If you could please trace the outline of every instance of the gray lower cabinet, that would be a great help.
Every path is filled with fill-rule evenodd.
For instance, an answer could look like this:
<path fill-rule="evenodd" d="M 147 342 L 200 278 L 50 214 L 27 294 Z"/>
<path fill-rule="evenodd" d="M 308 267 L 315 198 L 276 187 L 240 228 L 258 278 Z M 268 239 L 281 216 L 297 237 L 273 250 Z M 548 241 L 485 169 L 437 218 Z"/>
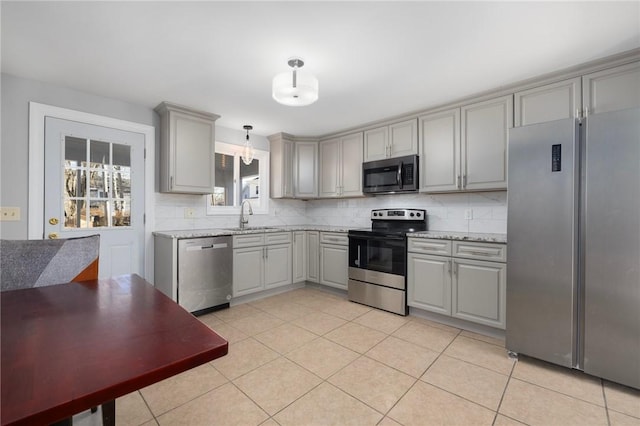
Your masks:
<path fill-rule="evenodd" d="M 237 297 L 292 283 L 292 265 L 291 232 L 278 232 L 276 233 L 262 233 L 239 235 L 233 236 L 233 296 Z"/>
<path fill-rule="evenodd" d="M 306 279 L 316 283 L 320 282 L 320 269 L 319 265 L 320 257 L 320 231 L 306 231 L 307 241 L 307 258 Z"/>
<path fill-rule="evenodd" d="M 307 236 L 307 231 L 292 231 L 292 281 L 296 283 L 304 281 L 307 279 L 307 255 L 308 251 Z"/>
<path fill-rule="evenodd" d="M 506 244 L 466 242 L 433 239 L 408 238 L 407 270 L 408 302 L 409 306 L 478 323 L 497 328 L 505 329 L 506 279 Z"/>
<path fill-rule="evenodd" d="M 329 286 L 345 290 L 347 290 L 348 276 L 348 235 L 343 233 L 320 232 L 320 283 Z"/>
<path fill-rule="evenodd" d="M 408 253 L 407 271 L 408 289 L 408 305 L 414 307 L 446 315 L 451 315 L 451 286 L 452 282 L 450 270 L 451 268 L 451 259 L 447 257 L 430 255 L 415 253 Z"/>

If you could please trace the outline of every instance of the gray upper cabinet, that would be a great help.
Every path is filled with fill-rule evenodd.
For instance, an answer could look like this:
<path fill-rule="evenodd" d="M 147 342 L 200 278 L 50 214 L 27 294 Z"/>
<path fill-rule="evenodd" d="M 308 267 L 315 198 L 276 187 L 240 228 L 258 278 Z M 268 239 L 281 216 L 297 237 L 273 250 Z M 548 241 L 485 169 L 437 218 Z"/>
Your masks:
<path fill-rule="evenodd" d="M 301 141 L 290 135 L 284 133 L 280 133 L 268 137 L 270 144 L 270 198 L 314 198 L 318 196 L 318 141 Z"/>
<path fill-rule="evenodd" d="M 577 112 L 581 107 L 582 103 L 581 78 L 574 78 L 515 93 L 515 127 L 523 126 L 562 119 L 576 117 Z"/>
<path fill-rule="evenodd" d="M 361 132 L 319 142 L 319 162 L 320 166 L 319 193 L 319 197 L 337 197 L 362 196 L 363 133 Z"/>
<path fill-rule="evenodd" d="M 408 155 L 417 154 L 418 148 L 417 121 L 412 119 L 365 131 L 364 134 L 364 161 L 371 161 Z"/>
<path fill-rule="evenodd" d="M 633 63 L 597 72 L 583 76 L 583 92 L 584 104 L 587 114 L 593 114 L 613 111 L 636 107 L 640 107 L 640 62 Z"/>
<path fill-rule="evenodd" d="M 318 143 L 314 141 L 308 142 L 296 141 L 294 153 L 294 194 L 296 198 L 314 198 L 318 196 Z"/>
<path fill-rule="evenodd" d="M 460 108 L 426 115 L 419 118 L 420 142 L 420 192 L 453 191 L 459 190 L 457 179 L 460 174 Z"/>
<path fill-rule="evenodd" d="M 426 115 L 419 117 L 420 141 L 421 192 L 441 192 L 506 189 L 507 177 L 507 140 L 508 130 L 513 124 L 513 96 L 509 95 L 449 110 Z"/>
<path fill-rule="evenodd" d="M 270 198 L 292 198 L 294 194 L 293 181 L 294 141 L 284 133 L 280 133 L 268 137 L 270 144 Z"/>
<path fill-rule="evenodd" d="M 160 116 L 160 176 L 159 188 L 160 192 L 203 194 L 212 193 L 214 188 L 215 130 L 215 121 L 220 117 L 215 114 L 195 110 L 166 102 L 163 102 L 154 109 Z"/>
<path fill-rule="evenodd" d="M 464 190 L 494 190 L 507 188 L 507 159 L 508 129 L 513 127 L 513 96 L 509 95 L 494 99 L 465 106 L 461 108 L 461 177 L 460 187 Z"/>

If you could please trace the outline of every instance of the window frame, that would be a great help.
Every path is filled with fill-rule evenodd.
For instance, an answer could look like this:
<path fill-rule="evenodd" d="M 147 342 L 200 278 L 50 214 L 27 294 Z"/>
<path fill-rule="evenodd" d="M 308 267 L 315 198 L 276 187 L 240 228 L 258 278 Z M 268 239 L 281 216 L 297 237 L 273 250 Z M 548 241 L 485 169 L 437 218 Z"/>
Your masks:
<path fill-rule="evenodd" d="M 269 214 L 269 201 L 270 195 L 269 190 L 270 174 L 270 155 L 269 151 L 254 148 L 254 159 L 259 161 L 259 172 L 260 183 L 259 187 L 260 199 L 260 206 L 252 206 L 253 214 Z M 233 156 L 234 160 L 234 180 L 239 179 L 239 166 L 244 146 L 215 141 L 215 153 Z M 206 216 L 227 215 L 236 215 L 240 214 L 240 206 L 213 206 L 211 200 L 213 194 L 207 194 L 205 198 L 206 212 Z M 237 182 L 234 182 L 234 187 L 237 187 Z M 215 161 L 214 163 L 214 173 L 215 171 Z"/>

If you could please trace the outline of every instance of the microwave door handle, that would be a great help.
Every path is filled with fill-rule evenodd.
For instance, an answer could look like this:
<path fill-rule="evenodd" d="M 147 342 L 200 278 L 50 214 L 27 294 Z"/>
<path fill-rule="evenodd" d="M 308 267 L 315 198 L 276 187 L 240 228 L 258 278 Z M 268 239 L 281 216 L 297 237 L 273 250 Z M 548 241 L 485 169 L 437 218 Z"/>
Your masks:
<path fill-rule="evenodd" d="M 397 172 L 397 183 L 400 190 L 404 189 L 403 188 L 402 173 L 403 166 L 403 162 L 400 162 Z"/>

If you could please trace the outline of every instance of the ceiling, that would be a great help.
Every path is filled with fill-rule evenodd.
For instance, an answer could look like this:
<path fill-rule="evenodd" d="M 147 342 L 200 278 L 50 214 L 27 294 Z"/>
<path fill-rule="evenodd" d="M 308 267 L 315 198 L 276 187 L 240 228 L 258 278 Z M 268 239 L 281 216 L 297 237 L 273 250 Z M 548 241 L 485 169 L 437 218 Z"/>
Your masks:
<path fill-rule="evenodd" d="M 640 2 L 418 2 L 304 2 L 209 2 L 17 2 L 1 1 L 1 72 L 60 85 L 153 108 L 164 100 L 222 115 L 218 125 L 241 130 L 243 124 L 253 124 L 255 134 L 267 135 L 282 131 L 301 136 L 319 136 L 393 116 L 426 108 L 609 55 L 640 47 Z M 294 55 L 304 59 L 306 70 L 318 76 L 321 96 L 315 104 L 304 107 L 288 107 L 276 103 L 270 96 L 272 76 L 288 69 L 287 60 Z"/>

